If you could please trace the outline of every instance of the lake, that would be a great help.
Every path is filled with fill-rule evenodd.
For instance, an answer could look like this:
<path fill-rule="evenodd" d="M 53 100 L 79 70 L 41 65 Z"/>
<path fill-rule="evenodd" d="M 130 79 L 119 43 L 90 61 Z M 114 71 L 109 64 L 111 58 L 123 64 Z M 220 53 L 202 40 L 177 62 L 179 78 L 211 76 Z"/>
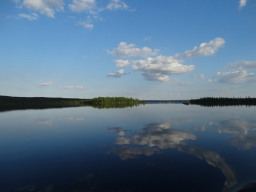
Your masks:
<path fill-rule="evenodd" d="M 237 106 L 233 107 L 203 107 L 194 105 L 172 104 L 147 104 L 131 108 L 115 109 L 98 109 L 90 107 L 84 107 L 36 110 L 24 110 L 0 112 L 0 192 L 7 192 L 88 192 L 102 192 L 106 191 L 117 192 L 153 191 L 158 192 L 203 192 L 238 191 L 243 186 L 247 186 L 256 180 L 256 107 Z"/>

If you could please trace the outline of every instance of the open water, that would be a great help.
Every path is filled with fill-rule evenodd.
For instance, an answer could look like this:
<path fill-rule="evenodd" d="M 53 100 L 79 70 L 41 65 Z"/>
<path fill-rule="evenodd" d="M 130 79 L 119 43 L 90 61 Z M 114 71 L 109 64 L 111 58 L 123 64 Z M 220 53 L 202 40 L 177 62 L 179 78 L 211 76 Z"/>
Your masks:
<path fill-rule="evenodd" d="M 255 187 L 256 175 L 256 107 L 206 107 L 178 104 L 147 104 L 132 108 L 116 109 L 98 109 L 90 107 L 85 107 L 54 109 L 9 111 L 0 113 L 0 192 L 7 192 L 139 192 L 143 191 L 150 192 L 218 192 L 225 191 L 236 192 L 243 188 L 247 191 Z"/>

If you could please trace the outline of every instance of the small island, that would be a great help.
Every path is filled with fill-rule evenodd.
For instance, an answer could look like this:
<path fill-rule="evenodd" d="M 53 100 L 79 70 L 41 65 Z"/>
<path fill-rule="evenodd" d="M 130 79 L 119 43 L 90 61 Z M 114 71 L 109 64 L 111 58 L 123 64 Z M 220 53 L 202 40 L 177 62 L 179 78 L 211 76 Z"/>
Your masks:
<path fill-rule="evenodd" d="M 91 106 L 97 108 L 118 108 L 131 107 L 136 106 L 141 104 L 145 104 L 145 101 L 140 100 L 132 98 L 120 97 L 99 97 L 91 99 L 66 98 L 60 98 L 38 97 L 18 97 L 4 96 L 0 96 L 0 111 L 14 110 L 21 109 L 34 109 L 57 108 L 70 107 L 87 106 Z"/>

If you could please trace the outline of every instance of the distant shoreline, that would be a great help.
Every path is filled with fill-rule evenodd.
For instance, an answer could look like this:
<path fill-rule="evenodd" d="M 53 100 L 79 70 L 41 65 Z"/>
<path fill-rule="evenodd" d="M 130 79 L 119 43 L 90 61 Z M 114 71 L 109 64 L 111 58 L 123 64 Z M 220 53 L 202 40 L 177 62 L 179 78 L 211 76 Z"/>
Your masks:
<path fill-rule="evenodd" d="M 18 110 L 31 109 L 40 109 L 72 107 L 90 106 L 96 108 L 121 108 L 137 106 L 143 104 L 174 104 L 197 105 L 209 107 L 220 106 L 240 106 L 244 105 L 249 106 L 256 106 L 256 98 L 249 98 L 251 97 L 243 98 L 225 98 L 221 97 L 217 98 L 211 97 L 207 97 L 198 99 L 184 100 L 141 100 L 132 98 L 120 97 L 100 97 L 89 99 L 72 98 L 48 97 L 20 97 L 4 96 L 0 96 L 0 111 Z"/>
<path fill-rule="evenodd" d="M 188 105 L 190 104 L 194 104 L 203 106 L 207 106 L 211 107 L 216 106 L 243 106 L 241 105 L 250 106 L 255 106 L 256 104 L 256 98 L 252 98 L 248 97 L 244 98 L 235 98 L 221 97 L 217 98 L 213 97 L 207 97 L 203 98 L 197 99 L 192 99 L 183 103 Z"/>
<path fill-rule="evenodd" d="M 0 96 L 0 111 L 16 110 L 21 109 L 36 109 L 59 108 L 70 107 L 91 106 L 97 108 L 120 108 L 131 107 L 136 106 L 141 104 L 145 104 L 145 101 L 140 100 L 131 98 L 119 97 L 100 97 L 89 99 L 67 98 L 62 98 L 40 97 L 20 97 L 4 96 Z"/>

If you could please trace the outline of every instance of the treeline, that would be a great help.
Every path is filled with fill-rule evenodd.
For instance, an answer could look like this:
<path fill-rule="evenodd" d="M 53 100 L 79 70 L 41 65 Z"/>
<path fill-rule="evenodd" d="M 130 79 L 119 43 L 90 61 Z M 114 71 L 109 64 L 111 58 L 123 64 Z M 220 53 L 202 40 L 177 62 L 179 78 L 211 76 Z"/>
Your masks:
<path fill-rule="evenodd" d="M 137 99 L 122 97 L 96 97 L 98 98 L 94 98 L 90 100 L 92 105 L 100 105 L 115 104 L 119 105 L 130 104 L 138 104 L 145 103 L 145 101 L 141 101 Z"/>
<path fill-rule="evenodd" d="M 21 109 L 34 109 L 55 108 L 69 107 L 84 106 L 91 106 L 99 108 L 119 108 L 130 107 L 144 103 L 144 102 L 137 99 L 121 97 L 100 97 L 91 99 L 87 99 L 65 98 L 58 98 L 36 97 L 18 97 L 0 96 L 0 111 L 10 110 Z"/>
<path fill-rule="evenodd" d="M 218 97 L 208 97 L 204 98 L 196 99 L 189 100 L 189 104 L 196 104 L 204 106 L 235 106 L 244 105 L 249 106 L 256 105 L 256 98 L 252 98 L 248 97 L 244 98 L 236 98 Z"/>
<path fill-rule="evenodd" d="M 136 99 L 132 98 L 118 97 L 97 97 L 99 98 L 94 98 L 90 100 L 92 106 L 96 108 L 121 108 L 137 106 L 141 104 L 145 104 L 145 101 L 143 101 Z"/>
<path fill-rule="evenodd" d="M 4 96 L 0 96 L 0 110 L 5 110 L 24 109 L 36 109 L 53 108 L 70 107 L 77 106 L 81 106 L 88 105 L 88 100 L 84 99 L 80 99 L 62 98 L 56 98 L 36 97 L 14 97 Z"/>

